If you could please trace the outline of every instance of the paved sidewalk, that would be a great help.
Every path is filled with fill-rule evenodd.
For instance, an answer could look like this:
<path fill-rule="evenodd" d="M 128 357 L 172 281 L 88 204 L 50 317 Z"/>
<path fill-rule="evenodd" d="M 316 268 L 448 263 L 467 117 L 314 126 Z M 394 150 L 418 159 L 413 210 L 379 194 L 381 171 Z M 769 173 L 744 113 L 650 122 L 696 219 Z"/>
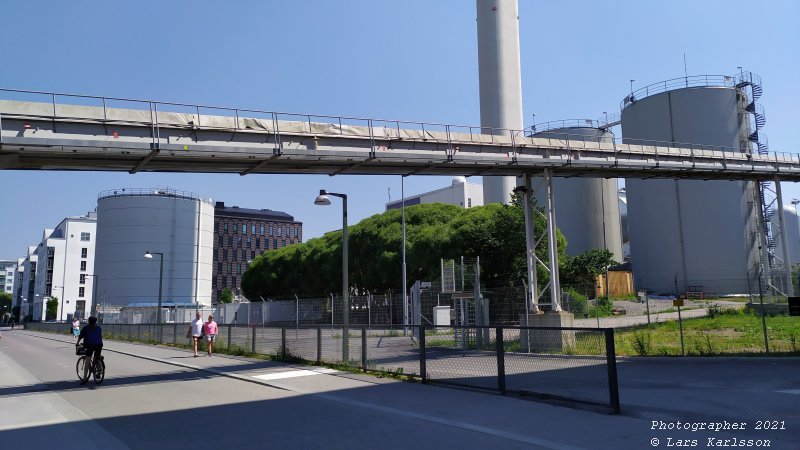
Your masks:
<path fill-rule="evenodd" d="M 623 400 L 623 415 L 611 415 L 523 400 L 515 397 L 403 382 L 366 375 L 338 372 L 318 367 L 294 365 L 231 356 L 193 357 L 191 351 L 159 346 L 107 341 L 105 351 L 113 375 L 115 353 L 148 360 L 206 374 L 211 377 L 224 377 L 232 383 L 248 382 L 256 389 L 277 389 L 295 396 L 309 397 L 363 412 L 363 423 L 356 424 L 363 433 L 387 433 L 372 424 L 371 417 L 386 416 L 416 423 L 449 427 L 491 438 L 497 444 L 494 448 L 517 448 L 521 445 L 534 448 L 573 449 L 626 449 L 651 448 L 650 439 L 657 438 L 666 444 L 666 438 L 704 439 L 706 435 L 689 431 L 652 431 L 652 419 L 721 420 L 743 416 L 749 420 L 763 417 L 750 417 L 744 406 L 708 409 L 704 400 L 688 404 L 695 382 L 688 381 L 681 384 L 649 377 L 644 385 L 636 380 L 663 372 L 662 367 L 672 367 L 675 360 L 647 359 L 647 365 L 654 366 L 643 374 L 634 369 L 638 363 L 621 361 L 621 393 Z M 737 393 L 748 393 L 749 382 L 745 382 L 728 391 L 710 391 L 715 404 L 737 405 Z M 772 434 L 772 448 L 795 448 L 789 443 L 797 431 L 786 434 Z M 719 431 L 712 436 L 721 438 L 764 437 L 760 434 Z M 43 333 L 23 332 L 36 338 L 71 343 L 69 337 Z M 688 374 L 695 364 L 687 358 L 675 366 L 676 373 Z M 799 427 L 796 413 L 786 417 L 793 430 Z M 755 411 L 772 411 L 768 400 Z M 719 359 L 727 365 L 737 366 L 736 359 Z M 777 393 L 775 399 L 795 398 L 787 393 Z M 717 363 L 706 359 L 703 367 L 711 368 Z M 415 433 L 413 428 L 392 431 L 398 433 Z M 632 383 L 638 387 L 630 393 L 625 387 Z M 758 360 L 749 359 L 746 363 L 761 364 Z M 26 404 L 27 408 L 42 407 L 36 404 Z M 787 389 L 780 382 L 775 389 Z M 422 440 L 419 448 L 427 448 Z M 387 442 L 391 442 L 391 435 L 386 435 Z M 698 374 L 704 378 L 713 374 Z M 791 363 L 785 359 L 774 361 Z M 148 389 L 145 383 L 139 389 Z M 772 360 L 764 359 L 764 365 Z"/>

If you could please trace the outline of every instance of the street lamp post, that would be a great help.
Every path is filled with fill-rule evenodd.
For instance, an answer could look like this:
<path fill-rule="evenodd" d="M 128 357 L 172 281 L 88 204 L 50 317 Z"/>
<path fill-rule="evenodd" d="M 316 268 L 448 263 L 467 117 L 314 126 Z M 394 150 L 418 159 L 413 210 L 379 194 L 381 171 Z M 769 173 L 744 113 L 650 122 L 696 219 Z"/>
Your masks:
<path fill-rule="evenodd" d="M 157 316 L 157 323 L 159 326 L 159 330 L 161 327 L 161 313 L 162 299 L 163 277 L 163 258 L 164 254 L 159 252 L 152 252 L 146 251 L 143 258 L 152 259 L 154 255 L 158 255 L 160 259 L 159 287 L 158 305 Z"/>
<path fill-rule="evenodd" d="M 347 194 L 328 192 L 322 189 L 314 202 L 315 205 L 321 205 L 326 206 L 331 204 L 329 196 L 333 196 L 341 198 L 343 202 L 343 207 L 342 268 L 343 326 L 343 331 L 342 354 L 344 362 L 349 362 L 349 316 L 348 261 L 348 241 L 347 218 Z"/>

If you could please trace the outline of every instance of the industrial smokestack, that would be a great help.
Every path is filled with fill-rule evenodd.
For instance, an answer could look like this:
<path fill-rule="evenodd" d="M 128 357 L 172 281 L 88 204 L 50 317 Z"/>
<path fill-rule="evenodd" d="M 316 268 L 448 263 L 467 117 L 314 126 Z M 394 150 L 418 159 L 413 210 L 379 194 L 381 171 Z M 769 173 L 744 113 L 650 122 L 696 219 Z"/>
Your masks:
<path fill-rule="evenodd" d="M 477 17 L 479 79 L 481 126 L 495 129 L 491 133 L 508 135 L 508 130 L 521 130 L 523 127 L 521 93 L 521 73 L 520 66 L 518 0 L 476 0 Z M 515 177 L 486 176 L 483 181 L 484 203 L 510 203 L 512 190 L 516 185 Z"/>

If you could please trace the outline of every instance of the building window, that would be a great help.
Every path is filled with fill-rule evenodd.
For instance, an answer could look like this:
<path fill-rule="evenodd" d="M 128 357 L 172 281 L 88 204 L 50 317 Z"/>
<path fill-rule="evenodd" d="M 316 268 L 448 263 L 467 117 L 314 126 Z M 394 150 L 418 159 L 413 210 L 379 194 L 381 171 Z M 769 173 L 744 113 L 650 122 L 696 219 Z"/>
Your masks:
<path fill-rule="evenodd" d="M 228 230 L 228 223 L 226 223 L 228 222 L 224 223 L 224 231 L 227 232 Z"/>
<path fill-rule="evenodd" d="M 252 225 L 251 230 L 251 234 L 255 235 L 256 233 L 256 225 Z"/>
<path fill-rule="evenodd" d="M 299 228 L 294 228 L 294 237 L 297 238 L 299 234 Z"/>
<path fill-rule="evenodd" d="M 86 271 L 86 267 L 87 263 L 86 261 L 81 261 L 80 264 L 80 271 Z"/>
<path fill-rule="evenodd" d="M 223 267 L 222 263 L 220 262 L 218 262 L 217 271 L 218 273 L 222 273 Z"/>
<path fill-rule="evenodd" d="M 468 198 L 467 206 L 468 208 L 471 207 L 471 198 Z"/>
<path fill-rule="evenodd" d="M 280 226 L 278 227 L 277 228 L 277 236 L 280 237 L 282 236 L 282 232 L 283 228 Z"/>
<path fill-rule="evenodd" d="M 260 238 L 256 238 L 256 248 L 260 248 Z"/>
<path fill-rule="evenodd" d="M 248 225 L 244 224 L 242 226 L 242 234 L 247 234 L 247 226 Z"/>
<path fill-rule="evenodd" d="M 256 257 L 256 253 L 253 249 L 251 252 L 251 259 L 254 259 Z"/>
<path fill-rule="evenodd" d="M 275 249 L 278 248 L 278 241 L 277 239 L 273 239 L 273 247 L 271 248 Z"/>
<path fill-rule="evenodd" d="M 90 241 L 90 233 L 86 232 L 81 232 L 80 239 L 82 241 Z"/>
<path fill-rule="evenodd" d="M 233 242 L 233 236 L 230 236 L 229 234 L 228 239 L 228 246 L 232 246 Z"/>
<path fill-rule="evenodd" d="M 85 287 L 79 287 L 78 296 L 79 297 L 84 297 L 85 293 Z"/>
<path fill-rule="evenodd" d="M 273 227 L 271 224 L 269 227 L 269 236 L 272 237 L 273 235 Z"/>
<path fill-rule="evenodd" d="M 88 249 L 86 248 L 82 248 L 81 251 L 81 258 L 87 258 L 88 254 Z"/>
<path fill-rule="evenodd" d="M 229 263 L 227 265 L 227 273 L 232 273 L 232 265 L 233 264 Z"/>
<path fill-rule="evenodd" d="M 237 238 L 237 247 L 240 248 L 241 248 L 242 242 L 242 237 L 240 236 L 238 237 Z"/>
<path fill-rule="evenodd" d="M 264 236 L 265 234 L 265 226 L 262 225 L 260 228 L 260 232 L 261 236 Z"/>
<path fill-rule="evenodd" d="M 249 235 L 247 238 L 247 246 L 249 247 L 251 244 L 251 238 Z"/>
<path fill-rule="evenodd" d="M 81 284 L 85 284 L 86 278 L 86 274 L 80 274 L 80 278 L 79 283 Z"/>

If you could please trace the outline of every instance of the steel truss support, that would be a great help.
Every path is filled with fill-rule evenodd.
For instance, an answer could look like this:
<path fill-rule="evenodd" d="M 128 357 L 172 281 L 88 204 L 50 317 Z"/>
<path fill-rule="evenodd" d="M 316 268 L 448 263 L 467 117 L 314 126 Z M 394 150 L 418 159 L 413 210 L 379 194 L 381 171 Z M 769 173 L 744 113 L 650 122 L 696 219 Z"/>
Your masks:
<path fill-rule="evenodd" d="M 531 174 L 524 174 L 524 189 L 520 189 L 524 194 L 525 227 L 526 231 L 526 250 L 528 274 L 528 290 L 530 298 L 526 306 L 529 312 L 538 313 L 540 301 L 549 288 L 551 300 L 551 310 L 556 311 L 561 311 L 561 296 L 558 263 L 555 204 L 552 185 L 552 169 L 545 169 L 543 182 L 545 189 L 546 215 L 542 214 L 536 207 Z M 545 237 L 547 238 L 549 258 L 547 264 L 536 256 L 535 250 Z M 549 272 L 550 278 L 548 284 L 539 290 L 536 269 L 539 264 Z M 534 214 L 539 214 L 545 218 L 547 225 L 546 232 L 540 236 L 535 236 Z"/>

